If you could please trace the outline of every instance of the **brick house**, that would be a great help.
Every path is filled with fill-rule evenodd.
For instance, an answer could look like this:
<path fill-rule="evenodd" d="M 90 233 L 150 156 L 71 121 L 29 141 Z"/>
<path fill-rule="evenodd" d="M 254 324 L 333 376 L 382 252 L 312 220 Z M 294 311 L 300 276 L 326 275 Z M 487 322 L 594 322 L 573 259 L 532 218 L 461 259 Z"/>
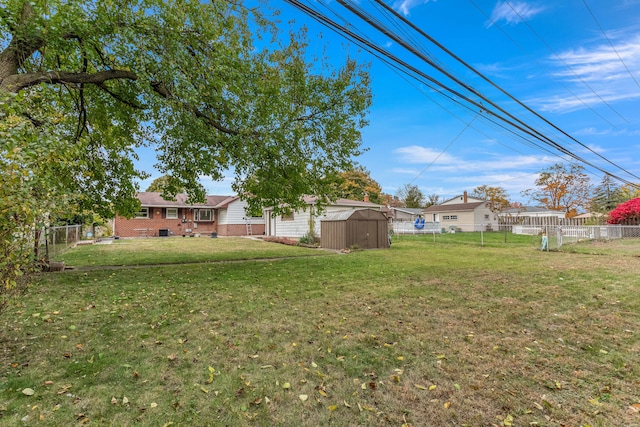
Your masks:
<path fill-rule="evenodd" d="M 187 204 L 187 194 L 177 194 L 174 200 L 164 200 L 158 192 L 140 192 L 137 196 L 141 204 L 141 209 L 134 217 L 129 219 L 118 215 L 114 220 L 114 235 L 121 237 L 192 236 L 203 235 L 227 236 L 260 235 L 264 234 L 265 228 L 265 220 L 261 217 L 249 217 L 246 212 L 247 204 L 237 196 L 218 196 L 214 195 L 206 196 L 205 203 Z"/>

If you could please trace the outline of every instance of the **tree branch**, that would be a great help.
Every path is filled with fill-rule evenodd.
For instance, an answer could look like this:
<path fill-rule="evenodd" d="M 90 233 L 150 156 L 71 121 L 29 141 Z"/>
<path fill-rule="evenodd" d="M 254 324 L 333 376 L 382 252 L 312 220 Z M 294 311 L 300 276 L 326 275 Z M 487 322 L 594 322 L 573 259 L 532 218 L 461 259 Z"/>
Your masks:
<path fill-rule="evenodd" d="M 190 111 L 197 117 L 204 120 L 208 124 L 221 132 L 231 135 L 237 135 L 240 133 L 236 130 L 230 129 L 221 124 L 213 118 L 192 105 L 178 100 L 186 110 Z M 151 86 L 154 91 L 167 100 L 177 100 L 163 82 L 151 82 Z"/>
<path fill-rule="evenodd" d="M 131 71 L 121 70 L 107 70 L 91 74 L 91 73 L 58 72 L 54 71 L 19 74 L 15 74 L 5 78 L 0 84 L 0 90 L 15 93 L 23 89 L 37 85 L 41 83 L 56 84 L 92 84 L 99 85 L 109 80 L 120 79 L 137 80 L 137 74 Z"/>

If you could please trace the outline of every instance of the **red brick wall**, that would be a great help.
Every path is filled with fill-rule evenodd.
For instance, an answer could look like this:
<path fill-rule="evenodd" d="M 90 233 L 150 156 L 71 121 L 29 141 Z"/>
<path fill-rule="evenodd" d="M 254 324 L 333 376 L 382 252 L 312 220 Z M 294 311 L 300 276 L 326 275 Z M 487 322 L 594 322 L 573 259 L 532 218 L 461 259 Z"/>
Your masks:
<path fill-rule="evenodd" d="M 218 224 L 218 235 L 223 236 L 243 236 L 247 235 L 246 224 Z M 260 236 L 264 234 L 265 230 L 265 224 L 252 224 L 252 235 Z"/>
<path fill-rule="evenodd" d="M 169 229 L 171 235 L 179 236 L 184 235 L 202 234 L 203 235 L 217 232 L 217 211 L 214 211 L 214 217 L 215 221 L 209 222 L 204 222 L 200 221 L 196 223 L 193 220 L 193 210 L 182 208 L 178 210 L 179 219 L 165 219 L 166 213 L 165 208 L 149 208 L 149 214 L 150 218 L 133 218 L 129 219 L 119 216 L 115 217 L 114 235 L 122 237 L 158 237 L 160 229 Z"/>

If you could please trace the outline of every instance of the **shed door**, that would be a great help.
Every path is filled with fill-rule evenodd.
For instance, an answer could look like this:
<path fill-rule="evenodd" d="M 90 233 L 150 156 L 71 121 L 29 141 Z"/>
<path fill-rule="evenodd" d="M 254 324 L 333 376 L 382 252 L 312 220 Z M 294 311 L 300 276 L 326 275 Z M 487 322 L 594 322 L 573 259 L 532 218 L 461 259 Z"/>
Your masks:
<path fill-rule="evenodd" d="M 376 248 L 378 239 L 377 230 L 377 221 L 373 220 L 359 220 L 357 224 L 358 245 L 363 249 Z"/>

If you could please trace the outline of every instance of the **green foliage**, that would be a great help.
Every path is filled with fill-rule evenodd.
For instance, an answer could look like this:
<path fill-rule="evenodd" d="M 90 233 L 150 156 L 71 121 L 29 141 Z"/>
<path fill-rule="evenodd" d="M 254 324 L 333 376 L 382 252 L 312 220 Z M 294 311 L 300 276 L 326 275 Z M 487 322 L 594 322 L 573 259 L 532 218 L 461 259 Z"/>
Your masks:
<path fill-rule="evenodd" d="M 616 206 L 625 201 L 621 189 L 613 180 L 610 175 L 605 175 L 599 185 L 595 189 L 590 205 L 591 212 L 601 214 L 601 218 L 604 219 L 606 214 L 616 208 Z"/>
<path fill-rule="evenodd" d="M 320 239 L 316 236 L 314 232 L 310 231 L 309 231 L 303 235 L 299 240 L 299 243 L 309 246 L 318 246 L 320 243 Z"/>
<path fill-rule="evenodd" d="M 250 207 L 274 206 L 276 210 L 304 207 L 301 194 L 332 195 L 337 174 L 352 167 L 353 158 L 361 153 L 360 129 L 368 123 L 365 116 L 371 101 L 368 73 L 350 59 L 338 70 L 321 61 L 308 62 L 305 32 L 289 35 L 288 41 L 279 36 L 276 24 L 265 19 L 261 8 L 247 9 L 243 4 L 221 0 L 206 2 L 149 0 L 142 3 L 128 0 L 88 2 L 9 0 L 0 10 L 0 152 L 1 158 L 0 227 L 5 253 L 14 253 L 13 244 L 24 250 L 35 231 L 51 219 L 72 212 L 90 211 L 109 218 L 116 212 L 130 217 L 138 210 L 137 181 L 149 175 L 135 168 L 136 148 L 146 146 L 156 150 L 160 172 L 171 177 L 163 192 L 169 197 L 185 188 L 194 202 L 204 199 L 204 188 L 198 183 L 201 175 L 221 179 L 229 170 L 236 175 L 232 188 L 249 202 Z"/>
<path fill-rule="evenodd" d="M 402 188 L 398 190 L 396 194 L 398 198 L 403 201 L 404 207 L 411 208 L 421 208 L 425 206 L 425 198 L 422 192 L 417 185 L 405 184 Z"/>
<path fill-rule="evenodd" d="M 339 173 L 339 182 L 336 196 L 342 198 L 361 201 L 365 200 L 366 195 L 370 202 L 381 204 L 385 203 L 381 187 L 378 182 L 373 179 L 367 169 L 359 165 L 358 167 Z"/>
<path fill-rule="evenodd" d="M 148 192 L 154 192 L 172 194 L 185 193 L 185 188 L 181 187 L 171 176 L 167 175 L 163 175 L 155 179 L 154 179 L 145 191 Z M 171 199 L 173 197 L 168 197 Z"/>
<path fill-rule="evenodd" d="M 472 191 L 471 196 L 480 199 L 489 201 L 490 206 L 490 210 L 494 212 L 498 212 L 505 208 L 509 207 L 510 204 L 506 190 L 501 187 L 495 187 L 484 185 L 477 187 Z"/>

